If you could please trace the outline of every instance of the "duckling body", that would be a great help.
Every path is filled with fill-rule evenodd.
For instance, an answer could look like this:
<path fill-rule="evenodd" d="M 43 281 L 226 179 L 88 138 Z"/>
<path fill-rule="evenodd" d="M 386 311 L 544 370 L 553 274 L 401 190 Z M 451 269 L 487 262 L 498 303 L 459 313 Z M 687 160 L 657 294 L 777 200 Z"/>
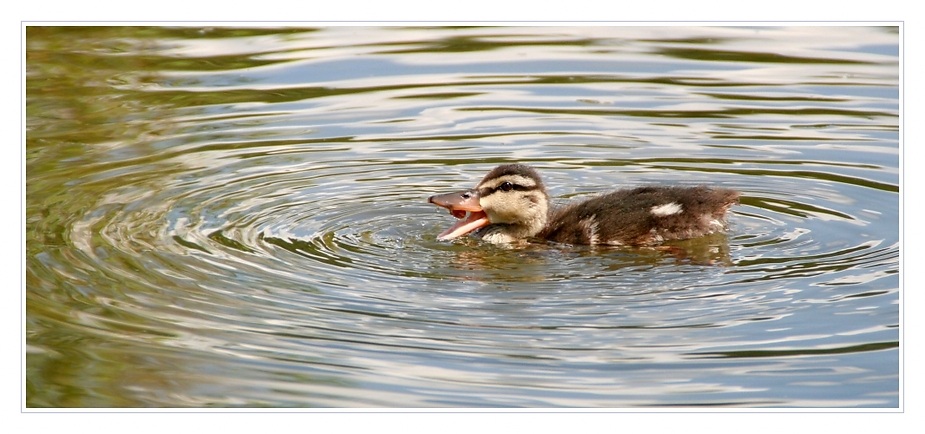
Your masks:
<path fill-rule="evenodd" d="M 701 187 L 642 187 L 612 192 L 572 205 L 554 209 L 546 227 L 539 233 L 538 237 L 557 242 L 573 244 L 640 245 L 652 245 L 665 241 L 700 237 L 725 229 L 725 212 L 738 199 L 738 194 L 730 190 Z"/>
<path fill-rule="evenodd" d="M 534 238 L 569 244 L 646 246 L 672 240 L 695 238 L 724 230 L 726 226 L 725 215 L 729 208 L 738 202 L 739 193 L 728 189 L 704 187 L 650 186 L 614 191 L 583 201 L 554 208 L 549 207 L 549 197 L 538 173 L 530 167 L 522 164 L 505 164 L 493 169 L 474 189 L 430 197 L 429 202 L 446 208 L 461 221 L 441 234 L 438 239 L 451 239 L 471 233 L 491 243 L 509 243 Z"/>

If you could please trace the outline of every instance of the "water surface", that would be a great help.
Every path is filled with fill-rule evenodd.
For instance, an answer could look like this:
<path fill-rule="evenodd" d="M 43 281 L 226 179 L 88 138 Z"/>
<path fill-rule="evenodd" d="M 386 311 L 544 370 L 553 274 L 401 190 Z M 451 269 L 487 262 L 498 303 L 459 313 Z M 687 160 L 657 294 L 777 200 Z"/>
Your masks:
<path fill-rule="evenodd" d="M 684 407 L 899 407 L 899 33 L 896 27 L 633 27 L 371 28 L 28 27 L 26 34 L 26 403 L 28 407 Z M 432 194 L 470 187 L 497 163 L 529 162 L 541 171 L 557 204 L 616 188 L 649 184 L 714 185 L 741 190 L 742 203 L 731 211 L 729 234 L 676 243 L 671 250 L 534 245 L 505 249 L 471 240 L 436 241 L 453 218 L 425 201 Z"/>

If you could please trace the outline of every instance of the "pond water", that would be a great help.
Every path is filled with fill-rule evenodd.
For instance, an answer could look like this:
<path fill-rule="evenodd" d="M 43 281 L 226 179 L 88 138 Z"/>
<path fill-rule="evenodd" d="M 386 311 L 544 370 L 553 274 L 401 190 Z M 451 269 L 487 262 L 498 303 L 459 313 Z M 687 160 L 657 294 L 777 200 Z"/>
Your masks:
<path fill-rule="evenodd" d="M 322 28 L 136 27 L 31 27 L 26 30 L 25 390 L 27 407 L 475 407 L 589 408 L 694 407 L 900 408 L 899 28 L 844 26 L 749 27 L 329 27 Z M 654 184 L 723 186 L 742 191 L 727 234 L 675 243 L 672 249 L 596 248 L 540 244 L 505 249 L 469 239 L 437 241 L 453 218 L 427 202 L 429 195 L 471 187 L 493 166 L 506 162 L 530 163 L 542 173 L 556 204 L 627 186 Z"/>

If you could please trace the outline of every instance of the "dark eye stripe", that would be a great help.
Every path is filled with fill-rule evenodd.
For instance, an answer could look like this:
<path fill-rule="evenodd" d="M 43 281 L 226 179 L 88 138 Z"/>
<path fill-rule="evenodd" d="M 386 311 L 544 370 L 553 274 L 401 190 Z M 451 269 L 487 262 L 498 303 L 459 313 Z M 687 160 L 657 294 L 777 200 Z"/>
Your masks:
<path fill-rule="evenodd" d="M 518 184 L 509 182 L 505 182 L 494 188 L 485 188 L 480 191 L 480 195 L 483 197 L 493 194 L 497 192 L 508 192 L 513 190 L 520 191 L 529 191 L 537 189 L 535 186 L 531 187 L 525 186 Z"/>
<path fill-rule="evenodd" d="M 537 187 L 528 187 L 525 185 L 515 184 L 512 182 L 506 182 L 499 187 L 502 191 L 509 191 L 513 190 L 522 191 L 527 191 L 532 190 Z M 510 185 L 509 189 L 504 187 Z"/>

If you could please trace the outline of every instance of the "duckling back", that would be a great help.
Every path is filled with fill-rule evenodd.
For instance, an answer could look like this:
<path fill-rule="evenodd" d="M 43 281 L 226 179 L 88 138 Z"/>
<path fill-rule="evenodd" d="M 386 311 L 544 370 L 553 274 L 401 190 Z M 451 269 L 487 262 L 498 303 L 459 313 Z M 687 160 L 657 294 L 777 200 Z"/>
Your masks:
<path fill-rule="evenodd" d="M 733 190 L 707 187 L 653 187 L 649 186 L 616 191 L 577 203 L 560 207 L 551 211 L 547 225 L 538 236 L 551 241 L 570 244 L 646 246 L 666 241 L 699 237 L 726 229 L 725 215 L 729 208 L 738 201 L 739 193 Z"/>

